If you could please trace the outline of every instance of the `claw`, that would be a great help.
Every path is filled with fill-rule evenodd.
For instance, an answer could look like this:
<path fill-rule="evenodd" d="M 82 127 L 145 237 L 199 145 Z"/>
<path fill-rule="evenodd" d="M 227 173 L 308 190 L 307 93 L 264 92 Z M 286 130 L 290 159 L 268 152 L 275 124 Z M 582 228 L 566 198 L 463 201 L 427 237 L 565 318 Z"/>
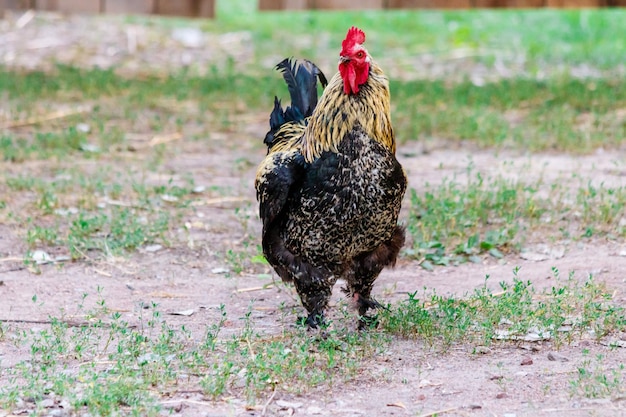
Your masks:
<path fill-rule="evenodd" d="M 377 327 L 379 323 L 377 316 L 369 316 L 365 314 L 369 309 L 383 309 L 389 311 L 387 307 L 381 304 L 377 301 L 371 298 L 366 298 L 355 292 L 354 297 L 358 307 L 359 318 L 358 327 L 359 330 L 363 330 Z"/>
<path fill-rule="evenodd" d="M 377 317 L 378 316 L 360 316 L 359 319 L 358 326 L 358 330 L 364 330 L 378 327 L 379 321 Z"/>
<path fill-rule="evenodd" d="M 366 298 L 355 292 L 354 297 L 358 307 L 359 312 L 362 316 L 369 309 L 383 309 L 389 311 L 387 307 L 381 304 L 373 298 Z"/>
<path fill-rule="evenodd" d="M 318 313 L 312 313 L 306 317 L 299 317 L 297 320 L 297 324 L 303 326 L 307 326 L 311 329 L 317 329 L 318 326 L 325 327 L 327 326 L 324 316 Z"/>
<path fill-rule="evenodd" d="M 361 298 L 362 302 L 369 309 L 382 309 L 390 312 L 389 308 L 381 304 L 377 301 L 373 299 L 369 299 L 365 300 L 366 299 Z"/>

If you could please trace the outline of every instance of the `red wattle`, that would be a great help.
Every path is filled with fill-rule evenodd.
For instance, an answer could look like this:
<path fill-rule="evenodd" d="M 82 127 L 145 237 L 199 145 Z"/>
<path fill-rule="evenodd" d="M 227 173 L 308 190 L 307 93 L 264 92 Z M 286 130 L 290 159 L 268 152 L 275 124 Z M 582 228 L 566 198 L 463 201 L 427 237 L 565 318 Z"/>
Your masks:
<path fill-rule="evenodd" d="M 357 73 L 356 67 L 350 62 L 346 63 L 341 63 L 339 66 L 339 71 L 343 80 L 344 86 L 344 94 L 356 94 L 360 91 L 359 86 L 363 84 L 367 81 L 369 73 L 369 64 L 366 63 L 363 68 L 359 68 L 359 73 Z"/>

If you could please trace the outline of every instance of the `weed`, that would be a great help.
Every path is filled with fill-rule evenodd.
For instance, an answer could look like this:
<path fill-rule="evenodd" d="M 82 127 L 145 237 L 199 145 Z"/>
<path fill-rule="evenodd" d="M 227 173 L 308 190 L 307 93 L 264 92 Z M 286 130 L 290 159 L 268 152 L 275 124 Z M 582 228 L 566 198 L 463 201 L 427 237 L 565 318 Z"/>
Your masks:
<path fill-rule="evenodd" d="M 44 227 L 39 226 L 35 226 L 32 228 L 27 230 L 26 241 L 28 245 L 31 249 L 37 246 L 43 245 L 48 246 L 52 246 L 58 243 L 58 233 L 56 228 Z"/>
<path fill-rule="evenodd" d="M 447 142 L 471 142 L 481 147 L 577 153 L 622 148 L 626 134 L 622 111 L 626 105 L 626 82 L 612 72 L 622 64 L 625 37 L 624 13 L 613 10 L 532 13 L 528 11 L 464 13 L 459 12 L 257 13 L 252 0 L 218 1 L 219 19 L 200 23 L 202 29 L 217 33 L 252 30 L 250 65 L 238 65 L 233 58 L 200 74 L 187 70 L 163 76 L 124 77 L 114 69 L 83 69 L 60 65 L 48 71 L 0 68 L 3 125 L 46 113 L 51 106 L 75 106 L 76 96 L 97 104 L 90 112 L 4 130 L 0 136 L 0 161 L 11 169 L 2 170 L 0 207 L 6 207 L 7 219 L 23 233 L 28 247 L 63 246 L 76 258 L 124 253 L 153 242 L 166 243 L 175 218 L 190 208 L 193 182 L 156 184 L 143 177 L 173 176 L 168 163 L 178 150 L 156 141 L 145 144 L 157 133 L 175 132 L 207 145 L 240 147 L 233 142 L 216 140 L 218 133 L 248 137 L 250 114 L 267 113 L 276 92 L 285 91 L 283 80 L 265 62 L 279 43 L 293 55 L 324 63 L 321 57 L 336 56 L 336 43 L 326 42 L 353 24 L 367 28 L 372 55 L 404 69 L 425 55 L 440 60 L 456 74 L 432 77 L 415 74 L 414 79 L 391 77 L 394 128 L 399 141 L 442 139 Z M 367 363 L 397 337 L 415 338 L 438 350 L 457 343 L 515 343 L 530 338 L 549 339 L 556 347 L 584 336 L 602 340 L 626 326 L 623 307 L 614 303 L 608 291 L 591 277 L 582 285 L 555 272 L 555 287 L 541 292 L 516 272 L 512 283 L 501 283 L 496 291 L 486 285 L 462 298 L 418 291 L 380 315 L 384 332 L 353 333 L 343 329 L 327 330 L 323 337 L 313 337 L 300 329 L 289 329 L 273 335 L 257 332 L 254 314 L 244 316 L 240 330 L 228 329 L 224 305 L 216 318 L 199 335 L 169 325 L 153 302 L 137 319 L 110 310 L 100 298 L 93 310 L 77 309 L 87 320 L 77 326 L 62 314 L 40 329 L 19 330 L 0 322 L 0 342 L 28 346 L 27 359 L 1 370 L 4 384 L 0 389 L 0 408 L 51 398 L 64 399 L 77 414 L 106 415 L 117 413 L 156 415 L 160 412 L 159 399 L 186 385 L 218 400 L 241 394 L 252 403 L 274 389 L 296 394 L 320 387 L 329 387 L 362 375 Z M 480 261 L 483 256 L 501 257 L 518 249 L 541 226 L 543 239 L 626 236 L 622 218 L 626 189 L 583 180 L 570 192 L 556 184 L 490 177 L 470 166 L 463 181 L 456 177 L 412 193 L 408 229 L 415 244 L 406 253 L 420 260 L 423 268 Z M 604 358 L 584 363 L 572 389 L 585 397 L 617 394 L 620 369 L 605 368 Z M 239 273 L 263 262 L 257 238 L 250 235 L 251 208 L 243 205 L 235 214 L 240 224 L 242 245 L 222 252 L 232 271 Z M 463 67 L 520 68 L 510 78 L 476 80 L 457 68 L 445 51 L 468 50 L 474 57 L 462 60 Z M 591 62 L 601 76 L 592 79 L 572 75 L 574 67 Z M 303 29 L 318 34 L 311 42 L 294 41 L 289 35 Z M 234 160 L 233 173 L 250 169 L 248 158 Z M 211 185 L 217 195 L 233 194 L 227 185 Z M 39 268 L 27 253 L 25 263 L 34 272 Z M 90 133 L 77 128 L 78 122 L 92 127 Z M 26 412 L 44 414 L 53 411 L 39 409 Z M 169 20 L 149 24 L 172 25 Z M 128 18 L 141 25 L 141 17 Z M 413 36 L 417 27 L 424 36 Z"/>
<path fill-rule="evenodd" d="M 17 191 L 28 191 L 32 190 L 36 188 L 40 188 L 43 186 L 43 182 L 41 179 L 29 176 L 17 176 L 15 177 L 10 177 L 6 179 L 6 183 L 8 187 L 12 190 Z"/>
<path fill-rule="evenodd" d="M 408 255 L 419 260 L 422 267 L 431 271 L 436 265 L 456 265 L 466 262 L 482 262 L 481 254 L 500 259 L 507 253 L 519 251 L 529 235 L 536 230 L 541 230 L 542 238 L 556 240 L 561 236 L 583 238 L 606 236 L 613 239 L 626 235 L 622 210 L 626 202 L 626 188 L 595 185 L 590 181 L 586 183 L 579 178 L 572 178 L 582 184 L 567 190 L 557 184 L 545 185 L 542 179 L 531 181 L 507 179 L 501 176 L 485 178 L 469 163 L 467 170 L 467 179 L 445 178 L 437 187 L 426 183 L 424 192 L 419 193 L 414 189 L 410 190 L 410 209 L 407 228 L 413 240 L 413 246 L 404 252 Z"/>
<path fill-rule="evenodd" d="M 530 282 L 519 279 L 519 270 L 515 270 L 513 284 L 500 283 L 501 292 L 493 293 L 487 285 L 488 277 L 483 287 L 461 299 L 424 293 L 421 300 L 416 292 L 408 295 L 408 299 L 398 305 L 396 309 L 384 314 L 383 325 L 386 331 L 403 337 L 422 338 L 431 346 L 445 347 L 466 341 L 482 344 L 489 344 L 499 340 L 550 340 L 557 346 L 582 336 L 591 334 L 600 339 L 613 332 L 620 331 L 626 327 L 626 313 L 623 307 L 610 302 L 610 296 L 602 286 L 596 283 L 591 276 L 581 286 L 571 274 L 566 282 L 539 293 Z"/>
<path fill-rule="evenodd" d="M 140 246 L 152 243 L 159 239 L 163 241 L 169 226 L 169 214 L 164 212 L 149 220 L 143 217 L 138 216 L 136 212 L 128 208 L 113 208 L 109 215 L 102 213 L 92 215 L 82 212 L 71 222 L 67 236 L 66 243 L 73 258 L 82 258 L 88 251 L 98 250 L 107 255 L 120 253 L 122 251 L 133 250 Z"/>
<path fill-rule="evenodd" d="M 582 209 L 581 217 L 581 221 L 585 228 L 583 235 L 585 237 L 591 237 L 599 231 L 605 231 L 615 237 L 619 237 L 626 236 L 626 225 L 619 222 L 623 220 L 623 209 L 626 204 L 626 187 L 607 187 L 603 184 L 593 185 L 590 180 L 586 185 L 579 188 L 576 197 L 577 206 Z"/>
<path fill-rule="evenodd" d="M 522 242 L 518 235 L 520 231 L 536 223 L 545 209 L 545 204 L 536 194 L 540 184 L 528 185 L 520 181 L 492 178 L 487 180 L 470 165 L 467 171 L 467 183 L 462 185 L 459 181 L 446 179 L 436 188 L 426 184 L 427 190 L 421 195 L 414 190 L 410 191 L 411 209 L 409 216 L 408 229 L 413 238 L 413 247 L 409 254 L 422 260 L 422 266 L 431 270 L 433 265 L 445 265 L 480 260 L 476 256 L 482 253 L 488 253 L 494 257 L 502 258 L 502 251 L 507 252 L 518 247 Z M 454 248 L 451 255 L 447 247 Z"/>
<path fill-rule="evenodd" d="M 606 358 L 601 354 L 596 355 L 593 359 L 589 357 L 589 351 L 585 350 L 583 353 L 585 357 L 577 369 L 576 380 L 570 380 L 570 396 L 581 396 L 587 398 L 603 398 L 622 395 L 624 394 L 625 371 L 624 364 L 620 364 L 616 367 L 611 368 L 607 368 L 604 362 Z"/>
<path fill-rule="evenodd" d="M 462 298 L 433 294 L 409 294 L 408 299 L 380 314 L 382 331 L 352 332 L 337 325 L 316 336 L 302 328 L 288 329 L 272 334 L 259 333 L 252 306 L 234 333 L 225 327 L 228 321 L 224 304 L 199 338 L 184 327 L 173 327 L 166 322 L 156 303 L 139 306 L 133 325 L 119 313 L 108 309 L 100 288 L 93 308 L 87 309 L 88 295 L 83 296 L 73 317 L 84 317 L 85 321 L 77 324 L 66 321 L 64 313 L 57 317 L 51 315 L 49 325 L 38 330 L 22 331 L 2 327 L 2 341 L 9 339 L 21 346 L 29 346 L 29 358 L 3 369 L 8 383 L 0 388 L 0 407 L 9 407 L 26 398 L 32 398 L 35 405 L 51 396 L 70 404 L 74 411 L 102 415 L 121 407 L 131 414 L 153 415 L 159 412 L 159 398 L 170 395 L 172 386 L 183 386 L 187 389 L 198 389 L 215 400 L 232 394 L 244 396 L 250 405 L 273 390 L 297 394 L 319 387 L 329 387 L 361 376 L 372 358 L 385 351 L 396 337 L 418 338 L 434 349 L 443 350 L 454 344 L 470 342 L 480 344 L 519 342 L 536 333 L 558 345 L 592 333 L 600 337 L 626 328 L 623 308 L 612 303 L 608 292 L 591 278 L 580 285 L 571 274 L 563 282 L 556 267 L 552 273 L 559 285 L 547 291 L 538 291 L 516 271 L 511 284 L 501 283 L 499 292 L 492 292 L 487 285 Z M 572 383 L 573 390 L 587 396 L 601 396 L 617 392 L 622 374 L 590 368 L 591 363 L 583 363 L 577 380 Z M 33 304 L 41 304 L 39 298 L 33 295 Z"/>
<path fill-rule="evenodd" d="M 172 386 L 180 385 L 198 387 L 208 396 L 218 399 L 235 392 L 245 395 L 252 405 L 261 394 L 278 388 L 282 391 L 300 393 L 312 387 L 331 386 L 335 380 L 353 379 L 359 372 L 358 364 L 377 352 L 375 348 L 385 341 L 378 335 L 333 331 L 321 339 L 312 337 L 303 329 L 270 336 L 258 334 L 251 311 L 243 317 L 241 330 L 231 336 L 219 337 L 227 320 L 225 309 L 222 305 L 217 320 L 208 326 L 203 338 L 196 339 L 188 329 L 171 327 L 163 319 L 157 305 L 152 303 L 148 309 L 140 308 L 139 325 L 132 325 L 123 320 L 120 313 L 109 311 L 104 300 L 98 299 L 95 310 L 83 311 L 86 295 L 81 301 L 78 313 L 90 319 L 79 325 L 69 325 L 62 317 L 51 317 L 49 326 L 41 330 L 24 333 L 20 342 L 31 346 L 29 358 L 7 369 L 10 383 L 0 388 L 0 407 L 12 406 L 20 399 L 32 398 L 37 404 L 52 395 L 69 403 L 76 412 L 83 410 L 96 415 L 110 415 L 112 411 L 121 407 L 134 415 L 153 415 L 159 411 L 158 397 L 168 395 Z M 82 366 L 69 366 L 78 360 Z M 152 311 L 147 317 L 142 316 L 144 311 Z"/>

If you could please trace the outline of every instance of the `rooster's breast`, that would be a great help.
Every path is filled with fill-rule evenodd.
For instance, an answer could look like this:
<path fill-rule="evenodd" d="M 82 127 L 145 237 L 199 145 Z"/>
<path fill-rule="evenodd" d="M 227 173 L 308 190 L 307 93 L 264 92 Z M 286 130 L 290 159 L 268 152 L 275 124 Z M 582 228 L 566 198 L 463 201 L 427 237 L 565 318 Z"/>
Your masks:
<path fill-rule="evenodd" d="M 283 235 L 287 248 L 315 264 L 343 263 L 365 252 L 370 251 L 390 238 L 396 226 L 402 198 L 406 188 L 406 178 L 402 168 L 390 150 L 357 129 L 350 132 L 339 144 L 337 152 L 325 152 L 307 167 L 306 174 L 301 185 L 292 195 L 288 204 Z"/>

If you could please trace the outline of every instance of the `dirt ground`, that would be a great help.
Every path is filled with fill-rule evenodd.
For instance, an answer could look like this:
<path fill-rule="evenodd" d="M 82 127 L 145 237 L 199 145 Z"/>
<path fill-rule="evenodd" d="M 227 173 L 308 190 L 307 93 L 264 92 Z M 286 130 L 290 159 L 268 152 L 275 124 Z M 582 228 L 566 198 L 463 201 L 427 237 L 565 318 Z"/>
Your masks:
<path fill-rule="evenodd" d="M 437 411 L 444 416 L 533 416 L 537 415 L 614 416 L 626 412 L 624 399 L 581 400 L 570 397 L 568 388 L 583 358 L 583 349 L 606 355 L 608 367 L 626 362 L 626 349 L 611 349 L 585 340 L 559 349 L 568 362 L 550 361 L 547 355 L 554 349 L 548 341 L 515 347 L 492 347 L 487 354 L 473 355 L 470 347 L 458 346 L 446 354 L 437 354 L 418 342 L 400 341 L 377 360 L 366 379 L 299 397 L 278 393 L 268 408 L 270 415 L 287 415 L 290 408 L 298 415 L 358 416 L 363 415 L 396 416 L 422 415 Z M 195 216 L 185 221 L 206 226 L 192 230 L 194 246 L 139 253 L 128 258 L 90 264 L 83 262 L 62 266 L 43 266 L 41 275 L 30 274 L 19 262 L 4 261 L 0 266 L 0 319 L 8 321 L 34 321 L 22 325 L 37 327 L 35 322 L 64 311 L 71 317 L 85 292 L 90 294 L 87 304 L 95 302 L 98 287 L 110 308 L 122 312 L 128 322 L 136 321 L 140 303 L 157 302 L 164 313 L 193 309 L 196 313 L 188 317 L 165 315 L 168 323 L 198 330 L 219 319 L 219 305 L 224 302 L 229 318 L 243 317 L 252 303 L 259 331 L 275 332 L 294 321 L 294 315 L 283 316 L 279 310 L 282 301 L 288 306 L 299 305 L 293 292 L 281 287 L 250 291 L 239 291 L 263 286 L 271 282 L 264 274 L 248 273 L 228 278 L 221 272 L 230 267 L 213 254 L 216 249 L 236 245 L 240 221 L 230 206 L 216 207 L 207 204 L 198 207 Z M 565 277 L 573 270 L 577 279 L 585 280 L 590 273 L 616 292 L 616 302 L 626 303 L 626 256 L 624 244 L 599 240 L 592 242 L 558 242 L 565 250 L 552 259 L 549 249 L 540 261 L 526 260 L 515 254 L 499 261 L 487 259 L 483 264 L 467 264 L 456 267 L 440 267 L 431 272 L 425 271 L 414 262 L 403 258 L 395 269 L 384 271 L 377 282 L 374 296 L 388 303 L 405 299 L 407 292 L 421 291 L 425 287 L 441 294 L 463 294 L 483 285 L 487 274 L 494 288 L 501 281 L 512 282 L 514 267 L 521 267 L 519 278 L 531 280 L 536 287 L 556 285 L 550 267 L 557 267 Z M 419 154 L 412 145 L 400 148 L 401 161 L 409 174 L 409 182 L 415 189 L 426 180 L 433 182 L 453 173 L 463 174 L 468 157 L 481 169 L 502 167 L 501 161 L 508 161 L 507 166 L 530 163 L 528 156 L 494 155 L 490 152 L 442 149 Z M 209 185 L 216 182 L 231 181 L 240 200 L 235 203 L 250 211 L 249 229 L 258 230 L 253 189 L 254 167 L 247 168 L 241 178 L 219 178 L 211 171 L 219 167 L 210 162 L 221 161 L 220 167 L 228 166 L 249 151 L 243 149 L 208 155 L 197 152 L 196 143 L 182 143 L 183 149 L 169 167 L 191 170 L 197 183 Z M 571 173 L 623 163 L 625 154 L 602 154 L 577 158 L 554 155 L 533 156 L 532 163 L 542 167 L 544 175 L 570 177 Z M 179 398 L 183 415 L 232 416 L 260 415 L 260 410 L 246 410 L 244 401 L 237 399 L 202 406 L 201 397 Z M 21 256 L 19 231 L 0 226 L 0 251 L 5 259 Z M 23 358 L 4 343 L 1 363 L 6 367 Z M 623 181 L 624 170 L 598 171 L 594 178 L 605 177 L 606 181 Z M 525 357 L 532 357 L 532 365 L 521 365 Z M 333 300 L 338 303 L 343 296 L 337 291 Z M 35 293 L 39 299 L 36 306 L 31 299 Z M 260 148 L 254 156 L 263 157 Z"/>
<path fill-rule="evenodd" d="M 126 258 L 43 266 L 39 275 L 29 272 L 19 260 L 25 251 L 21 230 L 0 224 L 0 321 L 30 329 L 63 310 L 71 318 L 84 293 L 90 294 L 86 304 L 94 303 L 99 288 L 110 309 L 121 312 L 127 322 L 137 321 L 141 303 L 157 302 L 172 326 L 183 324 L 194 332 L 219 319 L 219 305 L 224 303 L 229 318 L 243 317 L 252 303 L 258 331 L 275 332 L 294 321 L 295 315 L 284 316 L 278 308 L 283 303 L 288 306 L 300 305 L 293 292 L 279 285 L 247 292 L 270 283 L 269 270 L 244 271 L 241 275 L 226 276 L 223 271 L 230 268 L 218 254 L 241 245 L 243 232 L 258 236 L 260 230 L 253 187 L 255 165 L 264 155 L 258 142 L 266 130 L 261 117 L 234 146 L 210 146 L 210 153 L 197 141 L 183 139 L 176 143 L 176 156 L 167 162 L 162 171 L 191 173 L 196 184 L 209 188 L 215 185 L 230 187 L 232 200 L 205 200 L 179 227 L 186 244 L 153 251 L 142 250 Z M 583 350 L 606 355 L 605 366 L 610 368 L 626 362 L 626 351 L 587 341 L 575 342 L 558 350 L 568 361 L 551 361 L 547 355 L 555 349 L 549 342 L 490 348 L 485 354 L 474 354 L 471 347 L 457 346 L 445 354 L 435 353 L 418 341 L 399 341 L 377 359 L 363 379 L 298 396 L 277 392 L 268 406 L 266 415 L 339 416 L 611 416 L 626 415 L 626 397 L 591 400 L 570 397 L 568 387 L 583 359 Z M 375 298 L 388 303 L 405 299 L 407 292 L 421 291 L 425 287 L 442 294 L 462 295 L 484 284 L 487 274 L 494 289 L 500 281 L 512 282 L 514 267 L 521 267 L 519 276 L 540 288 L 556 284 L 551 268 L 556 266 L 564 277 L 574 270 L 576 278 L 583 281 L 591 274 L 615 292 L 615 301 L 626 305 L 626 243 L 606 240 L 544 242 L 535 237 L 530 242 L 525 256 L 511 255 L 501 260 L 487 259 L 481 264 L 466 264 L 456 267 L 438 267 L 430 273 L 404 257 L 393 270 L 385 270 L 376 283 Z M 411 142 L 399 148 L 399 157 L 409 176 L 409 186 L 419 191 L 427 183 L 435 184 L 454 175 L 463 176 L 470 160 L 479 172 L 508 175 L 542 175 L 546 181 L 569 181 L 576 175 L 613 186 L 626 184 L 626 151 L 599 152 L 584 157 L 555 154 L 529 155 L 433 145 Z M 248 410 L 243 399 L 234 398 L 217 402 L 206 402 L 199 393 L 172 399 L 171 404 L 179 404 L 180 416 L 261 416 L 261 409 Z M 0 343 L 0 364 L 10 366 L 27 354 L 6 343 Z M 2 170 L 35 170 L 27 162 L 18 167 L 2 163 Z M 215 135 L 212 140 L 227 144 L 236 138 Z M 167 315 L 173 312 L 193 309 L 192 316 Z M 342 295 L 336 290 L 334 303 L 340 302 Z M 251 163 L 241 169 L 242 158 Z M 230 330 L 237 331 L 235 319 Z"/>

